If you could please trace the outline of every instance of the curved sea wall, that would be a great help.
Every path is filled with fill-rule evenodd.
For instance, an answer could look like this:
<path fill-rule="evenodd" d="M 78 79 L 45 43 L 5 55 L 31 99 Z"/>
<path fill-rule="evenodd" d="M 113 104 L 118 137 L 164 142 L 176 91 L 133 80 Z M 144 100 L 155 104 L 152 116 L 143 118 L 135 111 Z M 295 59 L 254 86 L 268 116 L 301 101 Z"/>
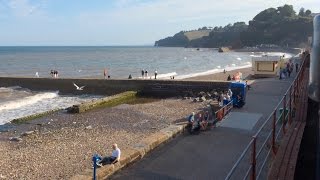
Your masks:
<path fill-rule="evenodd" d="M 70 94 L 77 95 L 85 94 L 106 95 L 113 95 L 127 91 L 137 91 L 143 95 L 160 96 L 170 96 L 183 95 L 191 91 L 194 92 L 218 90 L 224 90 L 228 88 L 230 82 L 222 81 L 194 81 L 172 80 L 131 80 L 123 79 L 125 80 L 115 79 L 62 79 L 40 78 L 29 78 L 7 77 L 0 77 L 0 87 L 21 86 L 19 87 L 27 88 L 34 91 L 59 91 L 59 94 L 64 95 Z M 82 91 L 77 90 L 73 84 L 74 82 L 79 86 L 85 86 Z"/>

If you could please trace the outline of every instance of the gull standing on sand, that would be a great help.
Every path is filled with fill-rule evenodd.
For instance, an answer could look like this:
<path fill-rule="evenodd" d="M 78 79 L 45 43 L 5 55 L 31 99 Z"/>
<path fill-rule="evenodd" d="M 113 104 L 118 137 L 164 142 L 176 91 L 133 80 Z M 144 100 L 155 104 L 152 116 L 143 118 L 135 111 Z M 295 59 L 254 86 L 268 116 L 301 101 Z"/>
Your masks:
<path fill-rule="evenodd" d="M 82 89 L 86 86 L 82 86 L 80 87 L 74 83 L 73 84 L 76 88 L 76 90 L 84 90 Z"/>

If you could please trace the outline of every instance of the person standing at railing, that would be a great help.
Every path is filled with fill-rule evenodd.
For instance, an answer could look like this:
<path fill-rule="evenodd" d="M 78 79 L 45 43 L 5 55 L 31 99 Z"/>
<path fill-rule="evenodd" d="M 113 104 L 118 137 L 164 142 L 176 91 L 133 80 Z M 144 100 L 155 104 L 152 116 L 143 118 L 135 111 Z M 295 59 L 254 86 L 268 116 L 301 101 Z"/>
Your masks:
<path fill-rule="evenodd" d="M 228 93 L 227 93 L 230 97 L 231 99 L 233 94 L 233 93 L 230 88 L 229 90 L 228 88 Z"/>

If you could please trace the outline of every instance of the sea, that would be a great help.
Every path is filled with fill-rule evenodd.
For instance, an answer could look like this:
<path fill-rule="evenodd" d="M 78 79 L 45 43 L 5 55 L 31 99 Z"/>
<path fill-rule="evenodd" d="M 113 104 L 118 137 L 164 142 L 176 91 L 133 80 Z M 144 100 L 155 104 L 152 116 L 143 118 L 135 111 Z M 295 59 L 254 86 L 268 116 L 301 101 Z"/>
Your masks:
<path fill-rule="evenodd" d="M 174 76 L 176 80 L 179 79 L 222 72 L 224 69 L 228 71 L 242 68 L 251 67 L 251 57 L 262 53 L 254 52 L 232 52 L 219 53 L 217 49 L 176 48 L 143 46 L 123 46 L 119 47 L 103 46 L 87 46 L 64 47 L 65 46 L 53 47 L 46 46 L 40 47 L 0 47 L 0 77 L 35 77 L 37 75 L 41 78 L 51 77 L 51 70 L 57 70 L 60 78 L 103 78 L 105 69 L 110 78 L 127 78 L 130 74 L 134 78 L 141 79 L 141 71 L 145 70 L 151 77 L 156 70 L 158 74 L 157 79 L 169 79 Z M 34 92 L 19 86 L 13 87 L 1 87 L 0 81 L 0 125 L 8 123 L 12 120 L 34 114 L 56 109 L 63 109 L 78 103 L 99 98 L 99 96 L 86 95 L 76 96 L 65 96 L 59 95 L 59 92 Z M 280 52 L 274 53 L 269 55 L 283 55 L 290 56 L 290 54 Z"/>

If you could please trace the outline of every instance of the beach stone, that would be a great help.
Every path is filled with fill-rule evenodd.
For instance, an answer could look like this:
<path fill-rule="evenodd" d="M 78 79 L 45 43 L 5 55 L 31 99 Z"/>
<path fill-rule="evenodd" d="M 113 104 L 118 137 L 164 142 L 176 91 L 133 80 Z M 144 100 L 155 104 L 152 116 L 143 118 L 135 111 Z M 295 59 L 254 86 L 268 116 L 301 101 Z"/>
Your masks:
<path fill-rule="evenodd" d="M 94 128 L 90 125 L 84 128 L 88 130 L 90 130 Z"/>
<path fill-rule="evenodd" d="M 193 101 L 194 102 L 199 102 L 200 100 L 200 98 L 196 97 L 198 98 L 194 98 Z"/>
<path fill-rule="evenodd" d="M 0 179 L 6 179 L 6 176 L 5 176 L 1 174 L 0 175 Z"/>
<path fill-rule="evenodd" d="M 23 139 L 19 137 L 10 137 L 9 139 L 10 141 L 21 142 Z"/>
<path fill-rule="evenodd" d="M 22 132 L 21 136 L 27 136 L 32 134 L 36 132 L 34 131 L 27 131 L 23 133 Z"/>
<path fill-rule="evenodd" d="M 201 103 L 202 102 L 206 101 L 206 99 L 203 95 L 200 99 Z"/>
<path fill-rule="evenodd" d="M 198 97 L 206 96 L 206 93 L 202 91 L 199 93 L 198 92 Z"/>
<path fill-rule="evenodd" d="M 185 100 L 186 100 L 189 98 L 187 97 L 182 98 Z"/>

